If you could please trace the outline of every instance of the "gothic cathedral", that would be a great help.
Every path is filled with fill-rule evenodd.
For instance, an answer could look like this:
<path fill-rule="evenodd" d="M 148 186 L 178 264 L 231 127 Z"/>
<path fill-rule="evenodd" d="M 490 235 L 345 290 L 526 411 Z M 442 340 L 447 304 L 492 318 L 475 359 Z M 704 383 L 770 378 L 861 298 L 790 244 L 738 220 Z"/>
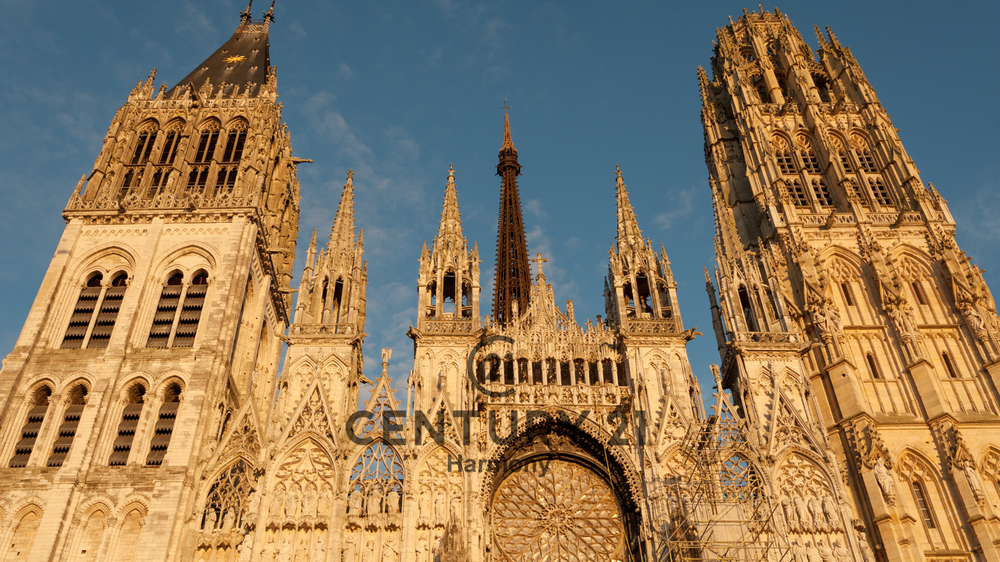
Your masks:
<path fill-rule="evenodd" d="M 980 272 L 955 244 L 953 218 L 939 192 L 923 182 L 854 56 L 827 28 L 815 54 L 783 13 L 748 12 L 719 31 L 710 74 L 699 68 L 706 157 L 716 222 L 716 267 L 705 275 L 721 363 L 707 412 L 685 345 L 700 333 L 684 325 L 667 251 L 642 235 L 621 171 L 616 169 L 617 235 L 609 250 L 604 317 L 577 321 L 571 301 L 556 304 L 541 255 L 528 254 L 517 183 L 520 167 L 507 115 L 497 165 L 501 191 L 492 314 L 482 304 L 479 248 L 464 237 L 454 169 L 447 171 L 439 230 L 419 258 L 412 366 L 403 397 L 387 374 L 392 350 L 382 350 L 381 376 L 367 379 L 363 371 L 367 274 L 362 231 L 354 226 L 354 174 L 348 173 L 330 235 L 322 247 L 313 231 L 300 280 L 292 287 L 300 199 L 296 168 L 268 54 L 273 7 L 258 20 L 245 10 L 233 37 L 173 88 L 142 80 L 113 119 L 92 171 L 81 178 L 63 213 L 67 225 L 15 347 L 0 370 L 0 559 L 7 561 L 416 562 L 626 561 L 867 562 L 1000 562 L 1000 443 L 988 435 L 1000 432 L 1000 317 Z"/>

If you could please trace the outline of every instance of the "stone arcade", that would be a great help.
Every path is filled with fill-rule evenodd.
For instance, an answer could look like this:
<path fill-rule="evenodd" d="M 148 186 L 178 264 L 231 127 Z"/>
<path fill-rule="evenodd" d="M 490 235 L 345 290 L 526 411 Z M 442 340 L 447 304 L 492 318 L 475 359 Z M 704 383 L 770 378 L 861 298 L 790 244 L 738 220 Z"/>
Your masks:
<path fill-rule="evenodd" d="M 620 170 L 615 177 L 617 235 L 610 249 L 605 291 L 606 318 L 577 320 L 571 302 L 557 305 L 539 254 L 536 278 L 530 278 L 516 178 L 520 170 L 507 116 L 497 169 L 502 181 L 495 308 L 482 315 L 479 248 L 463 236 L 454 169 L 447 172 L 439 231 L 419 260 L 413 364 L 403 401 L 386 375 L 392 351 L 382 350 L 382 375 L 372 382 L 362 372 L 367 276 L 362 231 L 354 228 L 352 174 L 348 174 L 330 236 L 322 248 L 313 232 L 298 288 L 290 288 L 300 206 L 296 165 L 276 99 L 277 77 L 267 54 L 273 7 L 258 21 L 246 10 L 233 37 L 173 89 L 142 80 L 114 118 L 92 171 L 82 177 L 63 212 L 67 225 L 17 343 L 1 371 L 0 559 L 8 560 L 437 562 L 699 560 L 827 562 L 1000 562 L 1000 450 L 999 446 L 1000 318 L 980 272 L 954 243 L 955 223 L 941 194 L 923 182 L 854 56 L 830 33 L 817 32 L 820 48 L 815 54 L 783 13 L 748 12 L 719 31 L 710 74 L 699 68 L 706 155 L 717 228 L 715 272 L 705 274 L 721 358 L 717 393 L 707 416 L 685 345 L 699 333 L 685 326 L 666 250 L 643 238 Z"/>

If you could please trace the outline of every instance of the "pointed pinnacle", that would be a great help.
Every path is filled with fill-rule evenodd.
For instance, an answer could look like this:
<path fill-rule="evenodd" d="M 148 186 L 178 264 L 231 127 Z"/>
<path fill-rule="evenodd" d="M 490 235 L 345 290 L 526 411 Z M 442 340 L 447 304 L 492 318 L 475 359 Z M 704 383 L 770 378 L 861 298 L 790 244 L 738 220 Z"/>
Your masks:
<path fill-rule="evenodd" d="M 512 141 L 508 112 L 505 110 L 504 137 L 503 144 L 502 142 L 501 150 L 510 149 L 514 149 Z M 505 106 L 506 104 L 506 97 L 505 99 Z"/>
<path fill-rule="evenodd" d="M 617 242 L 619 252 L 623 252 L 624 248 L 643 244 L 642 235 L 637 223 L 633 208 L 630 203 L 624 181 L 619 167 L 616 165 L 616 190 L 618 223 Z"/>

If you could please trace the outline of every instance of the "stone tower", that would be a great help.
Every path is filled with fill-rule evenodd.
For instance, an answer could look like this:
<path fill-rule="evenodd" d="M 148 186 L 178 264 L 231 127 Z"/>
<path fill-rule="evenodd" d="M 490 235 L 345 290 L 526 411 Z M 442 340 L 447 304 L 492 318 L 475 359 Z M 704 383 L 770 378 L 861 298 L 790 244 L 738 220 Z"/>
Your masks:
<path fill-rule="evenodd" d="M 5 560 L 121 560 L 174 560 L 203 523 L 196 507 L 203 479 L 215 480 L 216 442 L 231 429 L 238 412 L 268 410 L 281 343 L 274 334 L 284 332 L 289 319 L 289 283 L 297 230 L 299 192 L 287 130 L 281 125 L 274 68 L 269 65 L 268 32 L 274 9 L 254 21 L 248 9 L 231 39 L 175 87 L 155 86 L 153 74 L 134 88 L 112 121 L 92 171 L 81 177 L 63 213 L 67 224 L 16 345 L 0 371 L 1 426 L 17 430 L 4 432 L 2 444 L 2 517 L 9 522 L 0 553 Z M 219 528 L 239 526 L 241 511 L 217 513 Z M 248 447 L 258 438 L 255 426 L 247 434 Z"/>
<path fill-rule="evenodd" d="M 954 220 L 938 190 L 923 183 L 897 132 L 854 56 L 831 32 L 817 32 L 819 51 L 813 52 L 787 17 L 778 12 L 747 13 L 719 30 L 710 76 L 699 68 L 706 156 L 717 224 L 715 289 L 709 279 L 715 329 L 722 358 L 722 381 L 749 422 L 782 511 L 793 548 L 846 547 L 858 561 L 997 560 L 1000 449 L 997 445 L 1000 319 L 981 274 L 954 242 Z M 806 524 L 795 506 L 818 498 L 825 513 L 828 496 L 842 526 Z"/>

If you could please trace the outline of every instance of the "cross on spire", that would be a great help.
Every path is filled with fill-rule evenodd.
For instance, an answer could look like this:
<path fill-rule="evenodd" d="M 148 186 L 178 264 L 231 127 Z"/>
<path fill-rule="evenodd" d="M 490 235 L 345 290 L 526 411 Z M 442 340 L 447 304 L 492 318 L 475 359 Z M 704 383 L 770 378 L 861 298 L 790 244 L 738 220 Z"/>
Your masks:
<path fill-rule="evenodd" d="M 548 259 L 542 257 L 541 253 L 537 253 L 535 258 L 531 258 L 529 261 L 535 262 L 537 266 L 538 270 L 538 277 L 544 277 L 542 269 L 542 263 L 548 262 Z"/>

